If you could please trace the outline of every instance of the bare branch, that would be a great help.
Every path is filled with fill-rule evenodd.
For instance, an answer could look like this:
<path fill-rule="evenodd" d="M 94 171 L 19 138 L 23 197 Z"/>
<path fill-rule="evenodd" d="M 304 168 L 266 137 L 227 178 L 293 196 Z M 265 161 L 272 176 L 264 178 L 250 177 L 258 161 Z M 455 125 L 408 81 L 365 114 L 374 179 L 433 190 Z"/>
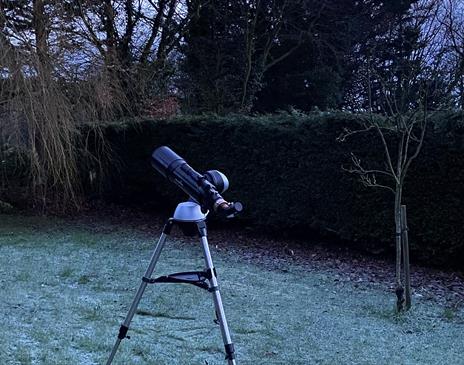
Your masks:
<path fill-rule="evenodd" d="M 426 109 L 426 106 L 424 106 L 424 114 L 423 119 L 421 125 L 421 134 L 419 138 L 419 143 L 416 148 L 414 153 L 407 161 L 405 166 L 403 170 L 403 175 L 402 177 L 403 181 L 409 168 L 411 164 L 418 156 L 423 146 L 424 141 L 427 128 L 428 121 Z"/>

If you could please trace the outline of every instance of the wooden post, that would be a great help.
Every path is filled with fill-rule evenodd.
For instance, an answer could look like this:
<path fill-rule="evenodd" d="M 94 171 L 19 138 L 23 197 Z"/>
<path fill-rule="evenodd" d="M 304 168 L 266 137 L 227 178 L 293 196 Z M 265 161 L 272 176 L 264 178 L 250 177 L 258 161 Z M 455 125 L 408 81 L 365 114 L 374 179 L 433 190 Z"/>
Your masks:
<path fill-rule="evenodd" d="M 409 258 L 409 251 L 408 230 L 407 221 L 406 206 L 402 204 L 401 208 L 401 212 L 402 242 L 403 260 L 404 272 L 405 296 L 405 304 L 406 310 L 410 309 L 412 304 L 411 291 L 410 269 Z"/>

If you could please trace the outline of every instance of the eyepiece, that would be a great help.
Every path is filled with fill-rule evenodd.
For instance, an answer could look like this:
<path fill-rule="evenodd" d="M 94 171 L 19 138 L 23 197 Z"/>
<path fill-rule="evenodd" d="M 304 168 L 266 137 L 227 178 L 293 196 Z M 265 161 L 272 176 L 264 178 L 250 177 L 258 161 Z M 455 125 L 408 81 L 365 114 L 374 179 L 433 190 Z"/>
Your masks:
<path fill-rule="evenodd" d="M 243 205 L 239 202 L 231 203 L 223 202 L 223 204 L 221 204 L 217 207 L 216 212 L 221 216 L 227 218 L 232 218 L 239 214 L 243 209 Z"/>

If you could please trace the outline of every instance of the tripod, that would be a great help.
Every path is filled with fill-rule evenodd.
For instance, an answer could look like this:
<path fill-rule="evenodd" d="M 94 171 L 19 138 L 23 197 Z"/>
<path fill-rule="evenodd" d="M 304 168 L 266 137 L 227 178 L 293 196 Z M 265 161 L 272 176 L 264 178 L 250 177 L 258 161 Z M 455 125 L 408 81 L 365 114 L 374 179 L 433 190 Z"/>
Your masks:
<path fill-rule="evenodd" d="M 195 202 L 190 201 L 178 204 L 173 217 L 168 220 L 164 227 L 158 242 L 152 255 L 150 262 L 130 308 L 123 323 L 120 327 L 118 336 L 106 365 L 111 364 L 122 340 L 127 337 L 128 330 L 143 294 L 148 284 L 163 283 L 184 283 L 191 284 L 206 290 L 212 293 L 218 322 L 220 327 L 228 365 L 236 365 L 234 346 L 231 339 L 219 289 L 216 271 L 213 264 L 210 252 L 207 238 L 206 215 L 202 212 L 200 206 Z M 185 234 L 197 232 L 200 237 L 206 266 L 205 271 L 183 272 L 155 278 L 151 278 L 167 238 L 174 224 L 178 224 Z"/>

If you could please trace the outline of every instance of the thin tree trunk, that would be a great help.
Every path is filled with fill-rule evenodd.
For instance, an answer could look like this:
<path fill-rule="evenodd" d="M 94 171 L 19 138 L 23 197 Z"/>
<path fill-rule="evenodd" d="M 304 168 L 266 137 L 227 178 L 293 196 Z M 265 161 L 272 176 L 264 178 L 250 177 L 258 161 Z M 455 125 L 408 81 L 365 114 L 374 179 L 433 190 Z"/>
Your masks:
<path fill-rule="evenodd" d="M 402 247 L 401 246 L 401 209 L 402 189 L 402 185 L 397 183 L 395 193 L 395 208 L 394 206 L 395 214 L 395 227 L 396 255 L 396 290 L 395 290 L 397 297 L 397 310 L 400 311 L 403 309 L 404 299 L 404 289 L 402 285 L 401 276 Z"/>
<path fill-rule="evenodd" d="M 460 98 L 461 110 L 464 110 L 464 76 L 461 76 L 460 88 L 459 93 L 460 91 Z"/>
<path fill-rule="evenodd" d="M 245 77 L 243 83 L 242 94 L 240 110 L 244 110 L 245 103 L 247 99 L 248 89 L 248 84 L 250 79 L 252 68 L 252 56 L 254 45 L 253 46 L 253 41 L 247 33 L 247 61 Z M 247 29 L 247 32 L 249 32 L 249 29 Z M 253 37 L 253 35 L 250 36 Z"/>
<path fill-rule="evenodd" d="M 248 12 L 245 18 L 247 23 L 246 28 L 246 35 L 245 39 L 246 43 L 246 59 L 247 57 L 245 77 L 243 83 L 241 103 L 240 109 L 243 110 L 245 109 L 245 102 L 247 101 L 248 91 L 248 87 L 251 75 L 253 64 L 253 55 L 255 47 L 255 40 L 254 40 L 259 11 L 260 9 L 260 1 L 256 3 L 255 15 L 250 26 L 248 19 Z"/>
<path fill-rule="evenodd" d="M 48 77 L 49 68 L 48 49 L 47 39 L 48 37 L 47 25 L 48 21 L 47 16 L 45 12 L 45 5 L 43 0 L 33 0 L 33 19 L 34 29 L 36 44 L 36 49 L 39 62 L 39 72 L 45 72 L 47 77 Z"/>
<path fill-rule="evenodd" d="M 33 194 L 41 199 L 42 208 L 45 210 L 48 178 L 44 166 L 47 159 L 47 145 L 46 141 L 47 137 L 45 131 L 47 127 L 45 117 L 45 112 L 39 108 L 39 109 L 33 107 L 30 111 L 29 123 L 30 133 L 29 139 L 31 146 L 31 156 L 33 183 Z M 39 105 L 47 105 L 47 97 L 51 79 L 51 74 L 50 61 L 48 56 L 47 27 L 47 20 L 45 12 L 45 5 L 43 0 L 33 0 L 33 16 L 34 34 L 36 46 L 36 57 L 37 55 L 36 67 L 38 75 L 39 91 L 38 95 L 39 101 Z"/>

